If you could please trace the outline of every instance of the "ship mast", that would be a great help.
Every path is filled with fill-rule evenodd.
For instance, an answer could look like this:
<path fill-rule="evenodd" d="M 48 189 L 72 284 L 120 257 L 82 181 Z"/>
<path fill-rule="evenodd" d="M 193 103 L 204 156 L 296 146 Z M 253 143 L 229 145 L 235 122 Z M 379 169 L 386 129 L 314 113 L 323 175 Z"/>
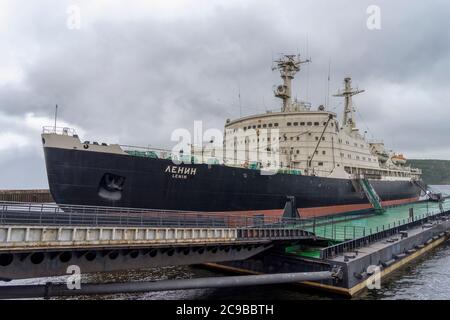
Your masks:
<path fill-rule="evenodd" d="M 301 64 L 310 62 L 309 59 L 301 61 L 299 55 L 283 55 L 279 60 L 275 60 L 272 70 L 278 69 L 283 80 L 283 84 L 276 87 L 274 91 L 274 95 L 279 98 L 283 100 L 283 104 L 282 111 L 292 111 L 292 105 L 291 101 L 292 95 L 292 81 L 295 75 L 300 69 Z"/>
<path fill-rule="evenodd" d="M 350 132 L 357 131 L 356 124 L 354 117 L 354 111 L 355 111 L 352 100 L 352 96 L 363 92 L 366 90 L 361 90 L 352 88 L 351 81 L 351 77 L 346 77 L 344 80 L 344 86 L 345 84 L 344 90 L 340 91 L 333 96 L 338 97 L 344 97 L 345 99 L 344 111 L 343 122 L 343 128 L 349 128 Z"/>

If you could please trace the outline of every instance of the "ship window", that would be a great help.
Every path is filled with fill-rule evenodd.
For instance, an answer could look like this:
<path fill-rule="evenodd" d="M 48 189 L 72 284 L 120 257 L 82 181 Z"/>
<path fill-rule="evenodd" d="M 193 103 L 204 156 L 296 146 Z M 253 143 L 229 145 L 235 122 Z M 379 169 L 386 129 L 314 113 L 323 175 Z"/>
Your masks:
<path fill-rule="evenodd" d="M 287 122 L 287 126 L 291 126 L 291 122 Z"/>
<path fill-rule="evenodd" d="M 305 124 L 305 122 L 300 122 L 300 126 L 304 126 Z"/>
<path fill-rule="evenodd" d="M 322 141 L 325 141 L 325 137 L 322 137 Z"/>
<path fill-rule="evenodd" d="M 307 124 L 308 126 L 312 126 L 312 122 L 307 122 Z"/>
<path fill-rule="evenodd" d="M 272 123 L 270 123 L 269 122 L 268 127 L 272 127 Z"/>
<path fill-rule="evenodd" d="M 298 126 L 298 122 L 294 122 L 293 124 L 294 126 Z"/>
<path fill-rule="evenodd" d="M 314 122 L 314 126 L 319 126 L 319 122 Z"/>
<path fill-rule="evenodd" d="M 316 136 L 315 139 L 317 142 L 319 139 L 319 137 Z"/>
<path fill-rule="evenodd" d="M 291 142 L 293 139 L 293 137 L 290 137 Z"/>
<path fill-rule="evenodd" d="M 318 166 L 323 166 L 323 162 L 318 162 Z"/>
<path fill-rule="evenodd" d="M 256 125 L 253 125 L 252 128 L 255 129 L 256 129 Z"/>
<path fill-rule="evenodd" d="M 300 137 L 298 135 L 296 138 L 298 142 L 300 138 Z"/>
<path fill-rule="evenodd" d="M 348 154 L 348 158 L 351 159 L 351 154 Z"/>
<path fill-rule="evenodd" d="M 301 152 L 298 150 L 296 150 L 296 153 L 299 154 Z"/>
<path fill-rule="evenodd" d="M 277 127 L 278 127 L 278 123 L 274 123 L 274 126 Z"/>
<path fill-rule="evenodd" d="M 257 128 L 261 128 L 261 125 L 258 125 Z"/>
<path fill-rule="evenodd" d="M 326 151 L 322 151 L 322 154 L 325 155 L 326 153 Z"/>
<path fill-rule="evenodd" d="M 358 156 L 356 156 L 356 159 L 359 160 L 361 158 Z"/>
<path fill-rule="evenodd" d="M 316 156 L 318 153 L 318 151 L 315 151 Z"/>
<path fill-rule="evenodd" d="M 310 132 L 308 132 L 308 135 L 311 136 L 313 134 Z"/>
<path fill-rule="evenodd" d="M 323 122 L 324 127 L 325 126 L 327 122 Z"/>
<path fill-rule="evenodd" d="M 265 124 L 263 124 L 263 128 L 266 128 L 268 126 Z"/>

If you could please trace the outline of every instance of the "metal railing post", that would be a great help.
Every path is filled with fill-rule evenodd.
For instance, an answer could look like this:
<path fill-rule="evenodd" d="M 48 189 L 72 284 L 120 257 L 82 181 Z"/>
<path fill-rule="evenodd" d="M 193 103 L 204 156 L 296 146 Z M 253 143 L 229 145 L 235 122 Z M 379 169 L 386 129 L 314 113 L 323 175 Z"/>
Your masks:
<path fill-rule="evenodd" d="M 6 213 L 6 205 L 2 205 L 2 213 L 0 221 L 2 224 L 5 223 L 6 223 L 5 215 Z"/>
<path fill-rule="evenodd" d="M 316 227 L 316 218 L 314 215 L 313 224 L 313 233 L 316 233 L 316 229 L 315 231 Z"/>

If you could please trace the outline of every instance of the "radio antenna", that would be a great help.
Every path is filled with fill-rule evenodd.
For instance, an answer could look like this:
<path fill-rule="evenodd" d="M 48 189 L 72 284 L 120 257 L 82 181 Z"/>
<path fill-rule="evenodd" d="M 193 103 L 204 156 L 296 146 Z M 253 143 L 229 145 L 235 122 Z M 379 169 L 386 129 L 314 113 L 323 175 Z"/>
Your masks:
<path fill-rule="evenodd" d="M 240 83 L 238 85 L 238 91 L 239 107 L 240 117 L 242 117 L 242 111 L 241 98 Z"/>
<path fill-rule="evenodd" d="M 57 115 L 58 105 L 56 104 L 55 108 L 55 112 L 54 125 L 54 130 L 56 134 L 57 119 Z"/>
<path fill-rule="evenodd" d="M 306 67 L 306 98 L 306 102 L 309 102 L 309 64 L 307 64 Z M 306 35 L 306 55 L 309 59 L 311 62 L 311 59 L 309 53 L 309 38 L 307 33 Z"/>
<path fill-rule="evenodd" d="M 330 96 L 330 78 L 331 62 L 331 58 L 329 61 L 328 75 L 327 82 L 328 80 L 327 85 L 327 90 L 326 105 L 325 103 L 326 108 L 329 108 Z"/>

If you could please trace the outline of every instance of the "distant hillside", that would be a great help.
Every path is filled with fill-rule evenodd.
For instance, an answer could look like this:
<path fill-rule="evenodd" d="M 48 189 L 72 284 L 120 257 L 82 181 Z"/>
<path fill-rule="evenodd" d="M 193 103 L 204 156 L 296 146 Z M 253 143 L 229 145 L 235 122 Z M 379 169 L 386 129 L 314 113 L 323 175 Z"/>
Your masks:
<path fill-rule="evenodd" d="M 407 162 L 413 167 L 421 168 L 423 173 L 422 178 L 425 183 L 433 185 L 434 184 L 441 185 L 445 184 L 450 186 L 450 160 L 434 160 L 412 159 Z"/>

